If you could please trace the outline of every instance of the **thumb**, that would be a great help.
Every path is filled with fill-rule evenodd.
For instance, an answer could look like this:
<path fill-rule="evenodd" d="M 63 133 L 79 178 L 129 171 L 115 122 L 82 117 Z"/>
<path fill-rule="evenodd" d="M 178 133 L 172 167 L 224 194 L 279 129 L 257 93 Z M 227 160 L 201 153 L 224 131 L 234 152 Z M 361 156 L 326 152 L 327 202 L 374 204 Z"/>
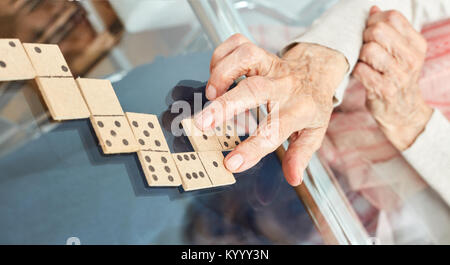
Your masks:
<path fill-rule="evenodd" d="M 289 144 L 288 150 L 286 152 L 282 162 L 282 166 L 285 177 L 288 183 L 293 186 L 297 186 L 301 184 L 303 179 L 303 173 L 308 165 L 309 161 L 316 150 L 317 151 L 320 147 L 322 142 L 326 131 L 326 127 L 322 128 L 312 129 L 306 129 L 302 131 L 297 132 L 293 135 Z"/>

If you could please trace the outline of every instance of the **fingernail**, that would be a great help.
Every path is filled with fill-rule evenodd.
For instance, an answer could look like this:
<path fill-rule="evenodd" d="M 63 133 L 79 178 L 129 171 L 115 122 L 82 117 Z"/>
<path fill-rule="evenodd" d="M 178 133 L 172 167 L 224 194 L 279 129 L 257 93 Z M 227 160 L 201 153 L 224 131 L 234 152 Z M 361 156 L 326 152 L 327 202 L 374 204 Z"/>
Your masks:
<path fill-rule="evenodd" d="M 210 100 L 214 100 L 216 98 L 217 92 L 215 87 L 211 85 L 209 85 L 206 90 L 206 97 Z"/>
<path fill-rule="evenodd" d="M 213 121 L 213 116 L 211 112 L 207 111 L 199 115 L 195 118 L 195 121 L 198 127 L 203 129 L 211 127 L 211 125 Z"/>
<path fill-rule="evenodd" d="M 293 186 L 296 187 L 300 185 L 301 185 L 302 182 L 303 170 L 300 170 L 299 175 L 295 183 L 293 183 Z"/>
<path fill-rule="evenodd" d="M 226 166 L 230 171 L 234 171 L 238 169 L 243 163 L 244 161 L 242 155 L 238 154 L 236 154 L 234 155 L 226 161 Z"/>

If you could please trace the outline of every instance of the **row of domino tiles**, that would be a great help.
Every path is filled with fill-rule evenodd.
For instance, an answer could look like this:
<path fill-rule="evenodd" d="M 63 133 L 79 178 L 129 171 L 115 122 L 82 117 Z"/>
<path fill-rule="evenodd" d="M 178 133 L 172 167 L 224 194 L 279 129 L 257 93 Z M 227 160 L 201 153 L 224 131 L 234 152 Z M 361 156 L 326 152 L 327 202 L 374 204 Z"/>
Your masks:
<path fill-rule="evenodd" d="M 234 175 L 224 167 L 222 150 L 230 150 L 241 142 L 232 124 L 225 124 L 216 128 L 210 132 L 202 132 L 194 126 L 191 118 L 182 121 L 182 125 L 195 151 L 184 153 L 171 154 L 157 117 L 151 114 L 124 112 L 109 80 L 80 78 L 74 79 L 65 59 L 57 45 L 30 43 L 22 43 L 17 39 L 0 39 L 0 81 L 11 81 L 35 79 L 37 85 L 53 119 L 59 121 L 89 118 L 99 141 L 102 150 L 105 154 L 136 153 L 149 186 L 165 187 L 176 187 L 181 185 L 185 191 L 228 185 L 235 183 Z"/>

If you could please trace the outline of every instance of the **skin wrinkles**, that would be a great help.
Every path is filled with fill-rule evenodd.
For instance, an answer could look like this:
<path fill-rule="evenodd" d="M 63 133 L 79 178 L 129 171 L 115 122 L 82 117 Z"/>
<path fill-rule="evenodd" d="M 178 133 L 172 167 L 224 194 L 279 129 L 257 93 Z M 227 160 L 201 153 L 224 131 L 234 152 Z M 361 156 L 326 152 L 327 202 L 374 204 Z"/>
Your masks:
<path fill-rule="evenodd" d="M 314 44 L 300 43 L 293 47 L 280 58 L 256 46 L 240 34 L 236 34 L 217 47 L 213 54 L 210 66 L 211 71 L 205 94 L 213 102 L 195 117 L 196 125 L 203 130 L 207 130 L 244 111 L 258 106 L 262 104 L 267 104 L 269 113 L 266 120 L 261 122 L 255 132 L 228 154 L 224 161 L 227 168 L 233 172 L 240 172 L 252 167 L 264 156 L 272 152 L 286 140 L 290 138 L 290 145 L 282 162 L 287 181 L 295 187 L 301 183 L 303 173 L 313 153 L 319 148 L 325 133 L 333 107 L 333 98 L 335 90 L 347 72 L 348 64 L 344 56 L 340 53 L 334 50 Z M 234 89 L 226 91 L 234 80 L 243 75 L 247 75 L 246 79 L 242 80 Z"/>
<path fill-rule="evenodd" d="M 383 132 L 396 148 L 402 151 L 412 145 L 417 137 L 423 131 L 431 116 L 432 110 L 423 100 L 418 82 L 424 63 L 427 48 L 426 41 L 412 26 L 403 15 L 395 11 L 387 11 L 383 12 L 377 7 L 372 7 L 364 34 L 364 42 L 360 56 L 360 61 L 355 67 L 353 74 L 366 88 L 366 105 Z"/>

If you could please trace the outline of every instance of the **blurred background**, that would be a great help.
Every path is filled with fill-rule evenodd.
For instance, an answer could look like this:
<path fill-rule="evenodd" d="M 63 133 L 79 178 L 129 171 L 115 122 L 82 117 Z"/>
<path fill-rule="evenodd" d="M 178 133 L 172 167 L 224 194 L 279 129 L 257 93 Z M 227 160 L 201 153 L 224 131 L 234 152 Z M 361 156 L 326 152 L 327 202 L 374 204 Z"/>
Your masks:
<path fill-rule="evenodd" d="M 2 37 L 15 36 L 25 42 L 42 42 L 59 44 L 75 75 L 102 76 L 150 62 L 157 56 L 173 56 L 198 51 L 210 50 L 214 46 L 206 35 L 188 1 L 170 0 L 121 0 L 99 1 L 29 0 L 14 0 L 10 1 L 2 1 L 0 14 L 2 22 L 0 33 Z M 252 36 L 261 46 L 276 53 L 287 41 L 297 35 L 336 0 L 309 1 L 282 0 L 276 2 L 263 0 L 251 1 L 227 1 L 227 6 L 235 9 Z M 214 10 L 219 20 L 227 14 L 220 14 L 221 10 Z M 208 1 L 213 8 L 222 1 Z"/>

